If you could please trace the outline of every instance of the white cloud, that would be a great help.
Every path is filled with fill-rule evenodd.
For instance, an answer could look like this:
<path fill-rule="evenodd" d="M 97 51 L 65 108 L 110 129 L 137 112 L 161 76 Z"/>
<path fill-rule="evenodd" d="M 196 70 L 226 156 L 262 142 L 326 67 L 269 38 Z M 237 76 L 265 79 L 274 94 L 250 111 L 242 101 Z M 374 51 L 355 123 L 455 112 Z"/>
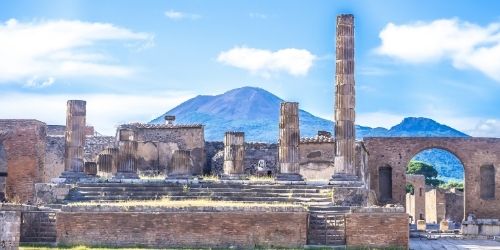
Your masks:
<path fill-rule="evenodd" d="M 361 126 L 378 127 L 389 128 L 400 123 L 404 118 L 405 117 L 401 115 L 384 112 L 369 112 L 367 113 L 360 113 L 356 115 L 356 124 L 363 125 Z"/>
<path fill-rule="evenodd" d="M 47 87 L 52 85 L 55 81 L 54 77 L 49 77 L 46 79 L 41 79 L 37 76 L 33 76 L 32 78 L 28 80 L 24 86 L 30 88 L 42 88 Z"/>
<path fill-rule="evenodd" d="M 147 122 L 153 119 L 195 95 L 188 92 L 174 91 L 169 92 L 144 95 L 143 96 L 127 94 L 84 94 L 80 95 L 72 94 L 37 94 L 15 93 L 0 93 L 0 119 L 36 119 L 44 122 L 48 124 L 65 124 L 66 102 L 71 99 L 79 99 L 87 101 L 87 123 L 94 126 L 98 132 L 108 135 L 114 135 L 116 126 L 120 124 L 132 122 Z"/>
<path fill-rule="evenodd" d="M 220 53 L 217 58 L 217 61 L 228 65 L 247 70 L 254 74 L 258 74 L 265 77 L 269 77 L 274 73 L 285 72 L 294 76 L 305 76 L 312 66 L 314 61 L 317 57 L 307 50 L 303 49 L 288 48 L 275 51 L 243 47 L 237 47 Z"/>
<path fill-rule="evenodd" d="M 164 13 L 167 18 L 178 21 L 178 20 L 187 19 L 196 20 L 201 18 L 201 15 L 196 14 L 188 13 L 172 10 L 169 10 Z"/>
<path fill-rule="evenodd" d="M 441 19 L 430 22 L 419 22 L 408 24 L 398 25 L 391 23 L 386 25 L 379 35 L 382 41 L 381 46 L 376 49 L 376 53 L 405 61 L 411 63 L 419 63 L 434 62 L 442 60 L 450 60 L 455 68 L 460 69 L 473 69 L 481 72 L 491 78 L 500 81 L 500 23 L 492 23 L 486 26 L 481 26 L 456 19 Z"/>
<path fill-rule="evenodd" d="M 0 23 L 0 82 L 14 81 L 21 82 L 26 82 L 30 85 L 41 85 L 37 83 L 30 83 L 30 79 L 48 79 L 44 85 L 49 85 L 53 83 L 55 78 L 67 76 L 93 76 L 122 77 L 131 75 L 134 71 L 131 67 L 119 65 L 114 59 L 97 48 L 98 43 L 113 41 L 118 42 L 136 42 L 139 49 L 152 43 L 153 38 L 151 34 L 134 32 L 108 23 L 97 23 L 69 20 L 22 22 L 12 19 L 4 23 Z"/>
<path fill-rule="evenodd" d="M 496 119 L 485 119 L 487 120 L 482 120 L 477 123 L 475 127 L 470 133 L 475 136 L 482 137 L 500 137 L 500 120 Z"/>

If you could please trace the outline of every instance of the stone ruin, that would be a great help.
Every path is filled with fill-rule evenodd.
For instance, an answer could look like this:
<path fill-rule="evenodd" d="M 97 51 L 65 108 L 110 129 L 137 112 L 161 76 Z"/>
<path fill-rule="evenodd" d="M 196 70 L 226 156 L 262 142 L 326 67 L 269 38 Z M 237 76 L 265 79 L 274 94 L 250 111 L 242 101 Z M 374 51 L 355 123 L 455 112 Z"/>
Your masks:
<path fill-rule="evenodd" d="M 22 206 L 7 204 L 0 206 L 0 219 L 9 223 L 9 232 L 0 234 L 1 239 L 18 242 L 47 242 L 71 245 L 93 245 L 165 247 L 245 247 L 266 246 L 301 247 L 305 245 L 336 245 L 382 247 L 393 246 L 408 247 L 409 233 L 409 214 L 416 224 L 429 220 L 426 206 L 437 206 L 438 202 L 429 202 L 421 176 L 406 176 L 405 168 L 410 159 L 422 149 L 433 147 L 445 148 L 455 153 L 465 163 L 466 189 L 463 194 L 464 233 L 497 235 L 500 203 L 500 176 L 496 166 L 500 166 L 500 138 L 365 138 L 362 142 L 355 139 L 354 16 L 348 14 L 337 16 L 335 84 L 335 127 L 333 133 L 320 130 L 315 138 L 300 138 L 298 102 L 284 102 L 280 104 L 279 135 L 277 144 L 246 142 L 244 131 L 225 132 L 223 142 L 205 142 L 203 124 L 175 124 L 175 116 L 165 116 L 165 124 L 123 124 L 118 127 L 115 137 L 98 136 L 94 131 L 90 134 L 86 121 L 86 101 L 68 100 L 64 138 L 57 127 L 57 134 L 47 135 L 47 124 L 32 120 L 0 120 L 0 198 L 26 204 Z M 171 202 L 196 199 L 207 202 L 204 206 L 145 206 L 148 200 L 161 200 L 166 198 Z M 415 194 L 405 194 L 405 183 L 412 183 L 416 189 Z M 140 203 L 125 208 L 112 205 L 117 201 Z M 89 200 L 100 205 L 73 205 Z M 246 206 L 239 207 L 233 202 L 243 202 Z M 39 231 L 51 237 L 40 237 Z"/>

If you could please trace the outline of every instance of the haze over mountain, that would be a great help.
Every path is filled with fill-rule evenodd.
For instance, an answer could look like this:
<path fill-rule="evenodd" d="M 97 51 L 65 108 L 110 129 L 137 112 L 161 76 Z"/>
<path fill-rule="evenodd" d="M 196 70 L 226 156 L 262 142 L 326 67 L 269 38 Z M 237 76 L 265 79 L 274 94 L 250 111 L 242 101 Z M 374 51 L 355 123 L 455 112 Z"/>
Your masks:
<path fill-rule="evenodd" d="M 205 125 L 205 137 L 207 141 L 221 141 L 226 131 L 244 131 L 246 141 L 276 142 L 278 137 L 278 129 L 279 109 L 282 99 L 264 89 L 252 87 L 243 87 L 228 91 L 222 94 L 213 96 L 200 95 L 189 100 L 168 111 L 164 114 L 153 120 L 149 123 L 164 123 L 164 115 L 175 115 L 177 124 L 201 123 Z M 399 124 L 389 129 L 381 128 L 374 128 L 356 125 L 356 134 L 359 139 L 369 136 L 444 136 L 459 137 L 467 135 L 448 126 L 440 124 L 431 119 L 410 117 L 405 119 Z M 299 114 L 301 137 L 311 137 L 316 135 L 318 130 L 332 131 L 334 125 L 332 121 L 317 117 L 306 111 L 300 110 Z"/>

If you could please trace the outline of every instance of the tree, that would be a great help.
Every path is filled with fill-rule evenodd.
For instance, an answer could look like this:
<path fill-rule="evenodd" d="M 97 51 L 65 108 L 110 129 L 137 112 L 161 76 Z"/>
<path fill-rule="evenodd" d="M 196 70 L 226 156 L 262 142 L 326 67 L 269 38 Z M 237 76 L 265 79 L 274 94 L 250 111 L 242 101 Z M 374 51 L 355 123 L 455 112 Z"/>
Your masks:
<path fill-rule="evenodd" d="M 436 187 L 444 183 L 442 180 L 437 179 L 438 172 L 437 171 L 434 167 L 426 163 L 419 161 L 410 161 L 410 162 L 407 169 L 407 174 L 415 174 L 424 175 L 425 177 L 425 183 L 432 186 Z"/>
<path fill-rule="evenodd" d="M 453 181 L 449 181 L 449 182 L 442 184 L 438 187 L 449 190 L 450 189 L 455 188 L 459 190 L 463 190 L 464 188 L 464 184 L 463 182 Z"/>

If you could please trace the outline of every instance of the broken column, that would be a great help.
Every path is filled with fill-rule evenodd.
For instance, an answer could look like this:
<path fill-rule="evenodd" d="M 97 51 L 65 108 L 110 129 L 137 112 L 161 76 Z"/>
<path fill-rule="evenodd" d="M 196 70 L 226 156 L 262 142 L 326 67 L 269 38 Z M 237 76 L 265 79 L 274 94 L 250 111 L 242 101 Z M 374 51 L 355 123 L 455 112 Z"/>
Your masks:
<path fill-rule="evenodd" d="M 300 174 L 299 161 L 299 144 L 300 140 L 299 123 L 299 110 L 297 102 L 282 102 L 280 108 L 279 135 L 278 163 L 279 161 L 280 172 L 277 176 L 277 180 L 282 181 L 302 181 L 303 179 Z"/>
<path fill-rule="evenodd" d="M 189 150 L 175 150 L 172 156 L 170 163 L 167 167 L 167 179 L 181 179 L 192 178 L 194 174 L 193 163 L 190 152 Z"/>
<path fill-rule="evenodd" d="M 335 135 L 336 147 L 334 169 L 332 180 L 356 180 L 354 161 L 355 153 L 355 84 L 354 75 L 354 16 L 350 14 L 337 15 L 336 38 L 336 64 L 335 87 L 335 112 L 334 116 L 335 124 Z"/>
<path fill-rule="evenodd" d="M 244 132 L 226 132 L 224 138 L 224 162 L 223 164 L 224 174 L 222 177 L 226 179 L 240 179 L 244 178 L 244 158 L 245 154 L 244 145 Z"/>
<path fill-rule="evenodd" d="M 65 178 L 79 178 L 86 177 L 84 170 L 84 150 L 85 140 L 86 118 L 86 101 L 80 100 L 69 100 L 67 103 L 66 126 L 65 131 L 65 170 L 60 177 Z"/>
<path fill-rule="evenodd" d="M 87 175 L 92 176 L 96 176 L 97 174 L 97 163 L 95 162 L 85 162 L 84 167 L 84 171 Z"/>
<path fill-rule="evenodd" d="M 118 154 L 118 148 L 108 148 L 104 150 L 98 155 L 97 165 L 98 167 L 98 175 L 102 177 L 110 177 L 117 172 Z"/>
<path fill-rule="evenodd" d="M 118 162 L 117 171 L 114 178 L 125 179 L 134 179 L 138 178 L 137 171 L 137 155 L 138 143 L 135 141 L 119 141 L 118 158 Z"/>

